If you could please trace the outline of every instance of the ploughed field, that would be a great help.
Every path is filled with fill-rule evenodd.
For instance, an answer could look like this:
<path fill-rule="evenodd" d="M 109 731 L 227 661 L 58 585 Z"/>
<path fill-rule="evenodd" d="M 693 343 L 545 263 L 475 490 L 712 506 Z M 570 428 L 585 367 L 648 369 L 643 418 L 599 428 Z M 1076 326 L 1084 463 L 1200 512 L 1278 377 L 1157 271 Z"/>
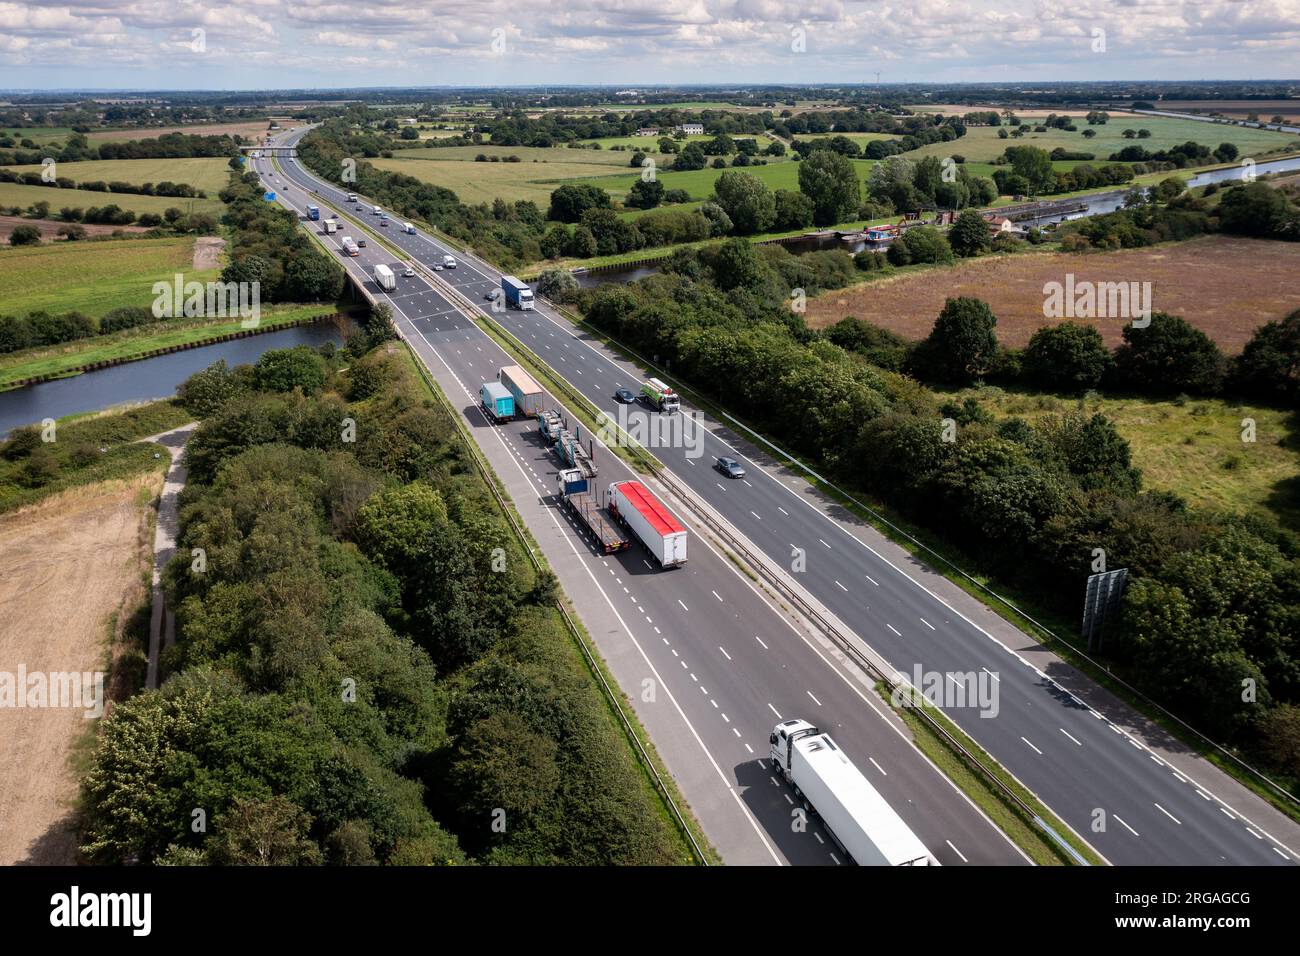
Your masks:
<path fill-rule="evenodd" d="M 1215 236 L 1141 249 L 1085 254 L 1049 253 L 986 256 L 947 267 L 925 268 L 829 292 L 810 300 L 805 318 L 810 327 L 821 328 L 852 315 L 914 340 L 927 336 L 947 297 L 972 296 L 988 302 L 998 319 L 997 336 L 1003 346 L 1024 347 L 1037 327 L 1066 320 L 1044 318 L 1045 284 L 1066 283 L 1068 274 L 1073 274 L 1076 289 L 1084 282 L 1151 282 L 1151 309 L 1179 315 L 1214 339 L 1226 353 L 1239 353 L 1257 326 L 1300 308 L 1300 244 L 1220 236 Z M 1109 346 L 1120 345 L 1126 317 L 1076 319 L 1095 324 Z"/>

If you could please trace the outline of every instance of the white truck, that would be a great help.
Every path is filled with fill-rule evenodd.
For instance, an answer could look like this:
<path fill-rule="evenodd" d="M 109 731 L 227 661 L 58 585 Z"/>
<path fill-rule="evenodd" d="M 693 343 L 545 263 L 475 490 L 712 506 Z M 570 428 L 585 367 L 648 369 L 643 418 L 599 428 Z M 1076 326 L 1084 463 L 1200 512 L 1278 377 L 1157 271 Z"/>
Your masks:
<path fill-rule="evenodd" d="M 452 255 L 444 255 L 442 261 L 445 269 L 455 269 L 457 266 L 457 261 Z"/>
<path fill-rule="evenodd" d="M 349 192 L 347 195 L 347 201 L 351 203 L 355 203 L 357 199 L 357 195 L 353 192 Z"/>
<path fill-rule="evenodd" d="M 373 273 L 375 281 L 379 288 L 385 291 L 390 292 L 396 290 L 396 278 L 394 273 L 390 267 L 384 264 L 377 264 L 374 268 Z"/>
<path fill-rule="evenodd" d="M 850 862 L 860 865 L 885 866 L 930 866 L 939 864 L 917 837 L 829 736 L 807 721 L 800 719 L 789 719 L 776 724 L 770 738 L 770 757 L 775 767 L 791 784 L 805 811 L 816 813 Z"/>
<path fill-rule="evenodd" d="M 610 513 L 639 539 L 665 569 L 683 565 L 687 559 L 687 531 L 673 515 L 644 484 L 635 479 L 612 483 L 609 487 L 607 507 Z"/>
<path fill-rule="evenodd" d="M 340 243 L 344 255 L 352 257 L 359 256 L 359 248 L 355 240 L 350 236 L 342 236 Z"/>
<path fill-rule="evenodd" d="M 416 233 L 416 228 L 413 224 L 409 222 L 405 222 L 403 225 L 403 230 L 406 234 L 415 235 Z"/>
<path fill-rule="evenodd" d="M 326 219 L 323 224 L 325 234 L 332 234 L 338 231 L 340 224 L 337 219 Z"/>

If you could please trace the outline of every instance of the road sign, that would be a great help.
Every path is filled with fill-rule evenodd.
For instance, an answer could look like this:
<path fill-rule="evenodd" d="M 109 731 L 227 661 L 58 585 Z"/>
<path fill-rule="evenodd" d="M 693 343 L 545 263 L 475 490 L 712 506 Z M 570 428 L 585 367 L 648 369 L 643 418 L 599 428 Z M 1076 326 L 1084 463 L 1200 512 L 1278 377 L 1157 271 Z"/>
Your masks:
<path fill-rule="evenodd" d="M 1087 641 L 1088 651 L 1094 650 L 1094 642 L 1099 650 L 1104 629 L 1108 620 L 1118 614 L 1123 593 L 1127 584 L 1128 568 L 1114 570 L 1090 575 L 1087 581 L 1082 628 L 1082 635 Z"/>

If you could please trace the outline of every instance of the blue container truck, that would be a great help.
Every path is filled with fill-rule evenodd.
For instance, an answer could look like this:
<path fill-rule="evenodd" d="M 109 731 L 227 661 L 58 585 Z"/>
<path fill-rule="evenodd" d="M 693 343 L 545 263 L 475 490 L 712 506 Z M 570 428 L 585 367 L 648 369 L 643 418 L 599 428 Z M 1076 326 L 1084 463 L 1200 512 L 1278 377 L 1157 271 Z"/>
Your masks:
<path fill-rule="evenodd" d="M 308 205 L 307 210 L 309 220 L 316 221 L 320 220 L 320 208 L 315 205 Z"/>
<path fill-rule="evenodd" d="M 508 307 L 524 310 L 530 310 L 534 309 L 533 293 L 529 286 L 516 277 L 512 276 L 502 276 L 501 287 Z"/>
<path fill-rule="evenodd" d="M 495 422 L 507 421 L 513 419 L 515 412 L 515 400 L 511 391 L 499 382 L 489 382 L 481 384 L 480 391 L 480 403 L 488 417 Z"/>

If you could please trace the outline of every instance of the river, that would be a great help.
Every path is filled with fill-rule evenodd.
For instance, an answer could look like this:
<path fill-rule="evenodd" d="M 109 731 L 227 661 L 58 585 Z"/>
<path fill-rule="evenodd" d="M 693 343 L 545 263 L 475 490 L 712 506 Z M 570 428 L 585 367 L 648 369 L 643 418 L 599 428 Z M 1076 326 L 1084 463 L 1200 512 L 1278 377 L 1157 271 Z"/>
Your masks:
<path fill-rule="evenodd" d="M 1075 197 L 1088 203 L 1086 211 L 1064 215 L 1058 214 L 1022 221 L 1022 225 L 1040 226 L 1114 212 L 1123 207 L 1128 188 Z M 613 282 L 622 283 L 633 282 L 659 272 L 659 266 L 652 264 L 643 264 L 634 268 L 585 273 L 576 276 L 580 286 L 590 288 Z M 861 251 L 863 244 L 845 244 L 833 235 L 811 235 L 794 237 L 781 243 L 788 251 L 795 254 L 837 248 L 850 253 Z M 1238 165 L 1230 167 L 1198 173 L 1188 181 L 1189 188 L 1241 179 L 1244 167 Z M 1254 167 L 1255 176 L 1300 170 L 1300 156 L 1286 159 L 1261 162 Z"/>
<path fill-rule="evenodd" d="M 57 419 L 68 415 L 99 410 L 115 405 L 161 399 L 174 395 L 179 385 L 194 373 L 221 359 L 231 366 L 253 363 L 267 350 L 303 345 L 318 347 L 327 342 L 341 344 L 344 338 L 334 324 L 326 322 L 285 329 L 167 354 L 0 393 L 0 439 L 15 427 L 49 418 Z"/>

